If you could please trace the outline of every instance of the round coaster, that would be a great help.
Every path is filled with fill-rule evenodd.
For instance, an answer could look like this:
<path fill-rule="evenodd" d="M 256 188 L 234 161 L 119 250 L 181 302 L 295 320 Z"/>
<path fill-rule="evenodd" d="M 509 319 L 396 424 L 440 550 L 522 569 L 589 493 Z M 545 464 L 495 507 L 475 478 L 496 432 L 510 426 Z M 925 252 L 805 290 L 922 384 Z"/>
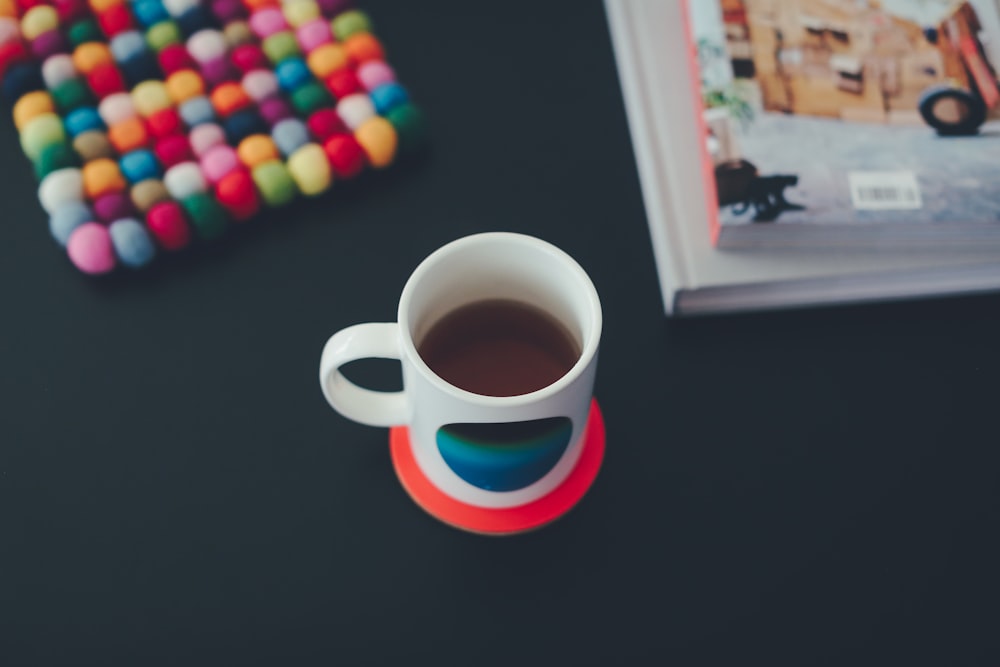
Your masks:
<path fill-rule="evenodd" d="M 433 485 L 418 466 L 413 455 L 407 427 L 390 428 L 390 452 L 395 470 L 405 490 L 420 507 L 437 519 L 456 528 L 483 535 L 506 535 L 519 533 L 542 527 L 568 512 L 585 494 L 596 477 L 602 462 L 605 448 L 605 430 L 603 417 L 597 402 L 593 399 L 584 436 L 583 448 L 575 467 L 559 486 L 541 498 L 517 507 L 497 509 L 473 506 L 451 498 Z"/>

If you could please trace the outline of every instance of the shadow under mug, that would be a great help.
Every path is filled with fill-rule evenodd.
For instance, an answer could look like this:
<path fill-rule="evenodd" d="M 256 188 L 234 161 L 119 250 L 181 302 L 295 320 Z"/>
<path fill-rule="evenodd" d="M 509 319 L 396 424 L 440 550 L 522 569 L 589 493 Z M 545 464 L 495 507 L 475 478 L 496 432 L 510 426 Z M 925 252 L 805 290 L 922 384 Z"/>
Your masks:
<path fill-rule="evenodd" d="M 596 290 L 584 270 L 565 252 L 535 237 L 498 231 L 464 237 L 441 247 L 418 265 L 402 290 L 397 322 L 357 324 L 335 333 L 324 346 L 320 367 L 320 381 L 324 395 L 333 408 L 349 419 L 373 426 L 407 426 L 416 464 L 432 484 L 453 499 L 481 508 L 511 508 L 537 500 L 560 486 L 579 460 L 590 410 L 603 315 Z M 417 352 L 417 345 L 438 320 L 463 305 L 493 299 L 515 300 L 539 308 L 559 321 L 574 337 L 582 353 L 568 372 L 550 385 L 527 394 L 500 397 L 475 394 L 446 382 L 431 370 Z M 402 367 L 403 391 L 377 392 L 353 384 L 338 370 L 346 362 L 364 358 L 399 359 Z"/>

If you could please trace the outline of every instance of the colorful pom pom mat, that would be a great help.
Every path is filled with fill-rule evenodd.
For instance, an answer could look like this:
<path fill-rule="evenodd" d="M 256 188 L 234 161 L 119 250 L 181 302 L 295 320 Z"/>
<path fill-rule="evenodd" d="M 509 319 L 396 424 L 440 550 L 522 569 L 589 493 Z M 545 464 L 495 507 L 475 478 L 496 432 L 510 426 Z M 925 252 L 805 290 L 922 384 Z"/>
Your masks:
<path fill-rule="evenodd" d="M 424 118 L 396 77 L 367 15 L 341 0 L 0 0 L 0 87 L 12 110 L 22 149 L 32 163 L 39 182 L 38 197 L 49 218 L 50 232 L 77 268 L 88 274 L 105 274 L 119 267 L 134 269 L 150 265 L 158 255 L 224 236 L 228 228 L 271 208 L 284 206 L 299 196 L 312 197 L 328 191 L 335 182 L 389 166 L 401 154 L 421 145 Z"/>
<path fill-rule="evenodd" d="M 576 465 L 561 484 L 541 498 L 517 507 L 497 509 L 474 506 L 460 501 L 446 494 L 431 482 L 419 466 L 413 453 L 408 429 L 403 426 L 390 428 L 390 454 L 397 475 L 405 490 L 419 507 L 435 518 L 455 528 L 478 534 L 496 536 L 512 535 L 540 528 L 556 520 L 571 510 L 584 496 L 595 480 L 603 461 L 606 440 L 604 419 L 596 399 L 591 402 L 581 453 Z"/>

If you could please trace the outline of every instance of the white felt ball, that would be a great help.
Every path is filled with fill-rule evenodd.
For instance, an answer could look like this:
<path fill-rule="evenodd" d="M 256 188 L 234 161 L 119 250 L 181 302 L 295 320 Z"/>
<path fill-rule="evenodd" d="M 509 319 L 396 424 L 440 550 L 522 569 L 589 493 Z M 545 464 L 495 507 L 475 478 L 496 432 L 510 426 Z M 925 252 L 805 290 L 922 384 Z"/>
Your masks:
<path fill-rule="evenodd" d="M 171 197 L 177 200 L 183 199 L 193 194 L 207 191 L 207 185 L 199 165 L 193 162 L 183 162 L 172 167 L 166 171 L 163 181 L 165 186 Z"/>
<path fill-rule="evenodd" d="M 105 124 L 110 127 L 122 121 L 127 120 L 137 115 L 131 94 L 122 92 L 124 93 L 114 93 L 104 98 L 100 103 L 98 108 L 98 112 Z"/>
<path fill-rule="evenodd" d="M 172 17 L 176 18 L 180 16 L 187 10 L 199 6 L 199 0 L 163 0 L 162 5 Z"/>
<path fill-rule="evenodd" d="M 50 90 L 54 89 L 64 82 L 79 77 L 78 72 L 70 55 L 64 54 L 56 54 L 45 59 L 42 66 L 42 76 L 47 88 Z"/>
<path fill-rule="evenodd" d="M 76 168 L 64 168 L 49 173 L 41 182 L 38 192 L 39 199 L 44 210 L 51 215 L 62 205 L 71 202 L 84 200 L 83 178 L 81 170 Z"/>
<path fill-rule="evenodd" d="M 279 90 L 277 79 L 273 72 L 269 70 L 259 69 L 248 72 L 242 79 L 242 86 L 250 98 L 258 102 L 262 101 L 277 94 Z"/>
<path fill-rule="evenodd" d="M 375 116 L 376 111 L 370 98 L 365 93 L 356 93 L 345 97 L 340 100 L 336 107 L 336 112 L 347 126 L 352 130 L 356 129 L 367 120 Z"/>
<path fill-rule="evenodd" d="M 189 53 L 193 59 L 200 63 L 204 63 L 224 57 L 228 47 L 224 36 L 220 31 L 209 29 L 203 29 L 193 34 L 188 40 L 186 45 Z"/>

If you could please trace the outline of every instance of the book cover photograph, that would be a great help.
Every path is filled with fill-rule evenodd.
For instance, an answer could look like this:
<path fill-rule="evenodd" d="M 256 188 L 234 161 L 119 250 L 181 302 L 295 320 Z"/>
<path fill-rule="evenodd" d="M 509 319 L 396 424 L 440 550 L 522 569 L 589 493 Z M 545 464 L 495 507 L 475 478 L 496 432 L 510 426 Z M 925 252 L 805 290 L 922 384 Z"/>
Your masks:
<path fill-rule="evenodd" d="M 996 79 L 1000 62 L 1000 0 L 707 0 L 688 3 L 698 60 L 708 156 L 714 173 L 718 215 L 711 223 L 713 240 L 721 247 L 869 244 L 876 240 L 905 244 L 977 245 L 1000 242 L 1000 91 Z"/>

